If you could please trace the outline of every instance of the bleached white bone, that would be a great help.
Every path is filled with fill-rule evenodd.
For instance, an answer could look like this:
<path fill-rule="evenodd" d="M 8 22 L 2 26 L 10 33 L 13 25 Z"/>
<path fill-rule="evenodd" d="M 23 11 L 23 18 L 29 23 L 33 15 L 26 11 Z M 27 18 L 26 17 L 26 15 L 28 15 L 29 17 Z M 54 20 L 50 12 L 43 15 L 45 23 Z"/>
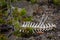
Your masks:
<path fill-rule="evenodd" d="M 25 22 L 21 25 L 24 27 L 24 26 L 27 27 L 31 27 L 36 29 L 37 28 L 40 30 L 52 30 L 55 25 L 56 28 L 56 25 L 52 23 L 43 24 L 41 27 L 38 23 L 29 22 Z"/>

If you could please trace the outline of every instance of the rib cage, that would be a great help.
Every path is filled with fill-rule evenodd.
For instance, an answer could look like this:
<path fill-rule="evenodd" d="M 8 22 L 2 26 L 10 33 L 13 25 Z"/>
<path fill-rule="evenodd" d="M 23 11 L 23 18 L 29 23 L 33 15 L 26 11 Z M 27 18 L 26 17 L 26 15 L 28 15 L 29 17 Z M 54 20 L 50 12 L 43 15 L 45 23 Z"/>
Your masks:
<path fill-rule="evenodd" d="M 56 25 L 52 23 L 45 23 L 46 19 L 47 21 L 48 15 L 44 14 L 43 14 L 41 19 L 39 23 L 29 22 L 23 22 L 22 27 L 30 27 L 34 28 L 35 31 L 48 31 L 54 29 L 52 28 L 56 28 Z"/>
<path fill-rule="evenodd" d="M 36 23 L 30 22 L 24 22 L 22 25 L 22 27 L 31 27 L 35 29 L 36 30 L 40 31 L 44 31 L 53 30 L 51 29 L 56 28 L 56 25 L 52 23 L 48 23 L 41 26 L 40 27 L 40 23 Z"/>

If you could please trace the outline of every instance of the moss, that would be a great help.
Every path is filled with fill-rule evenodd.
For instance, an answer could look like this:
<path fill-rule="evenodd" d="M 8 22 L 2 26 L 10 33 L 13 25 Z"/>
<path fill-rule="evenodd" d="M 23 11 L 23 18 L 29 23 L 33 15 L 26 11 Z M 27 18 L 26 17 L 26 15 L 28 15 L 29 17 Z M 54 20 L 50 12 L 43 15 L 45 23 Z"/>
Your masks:
<path fill-rule="evenodd" d="M 32 21 L 33 17 L 32 16 L 28 16 L 30 17 L 23 18 L 23 21 Z"/>
<path fill-rule="evenodd" d="M 21 16 L 27 15 L 26 14 L 27 12 L 25 8 L 21 8 L 23 9 L 19 12 L 21 12 Z"/>
<path fill-rule="evenodd" d="M 6 0 L 0 0 L 0 2 L 4 2 Z"/>
<path fill-rule="evenodd" d="M 53 2 L 55 5 L 59 5 L 60 7 L 60 0 L 53 0 Z"/>
<path fill-rule="evenodd" d="M 37 2 L 37 0 L 31 0 L 29 1 L 33 4 Z"/>
<path fill-rule="evenodd" d="M 14 20 L 13 22 L 15 30 L 19 30 L 20 28 L 20 26 L 19 21 Z"/>
<path fill-rule="evenodd" d="M 19 30 L 16 30 L 16 32 L 15 30 L 13 34 L 18 37 L 21 37 L 21 32 L 20 34 Z"/>
<path fill-rule="evenodd" d="M 29 31 L 29 34 L 32 34 L 33 33 L 33 29 L 34 28 L 28 27 L 27 26 L 26 31 Z"/>
<path fill-rule="evenodd" d="M 19 20 L 21 16 L 20 14 L 21 14 L 18 10 L 17 6 L 14 11 L 13 9 L 13 13 L 12 14 L 15 20 Z"/>
<path fill-rule="evenodd" d="M 6 36 L 2 35 L 0 35 L 0 40 L 8 40 L 8 38 Z"/>
<path fill-rule="evenodd" d="M 15 36 L 20 37 L 30 37 L 33 33 L 33 28 L 29 27 L 25 27 L 27 28 L 20 28 L 20 30 L 24 30 L 24 32 L 21 31 L 21 32 L 18 30 L 17 29 L 14 33 Z"/>
<path fill-rule="evenodd" d="M 4 19 L 0 18 L 0 24 L 5 24 L 6 23 Z"/>
<path fill-rule="evenodd" d="M 27 27 L 23 29 L 25 31 L 21 33 L 21 36 L 24 37 L 28 37 L 32 36 L 33 32 L 33 28 L 29 27 Z"/>

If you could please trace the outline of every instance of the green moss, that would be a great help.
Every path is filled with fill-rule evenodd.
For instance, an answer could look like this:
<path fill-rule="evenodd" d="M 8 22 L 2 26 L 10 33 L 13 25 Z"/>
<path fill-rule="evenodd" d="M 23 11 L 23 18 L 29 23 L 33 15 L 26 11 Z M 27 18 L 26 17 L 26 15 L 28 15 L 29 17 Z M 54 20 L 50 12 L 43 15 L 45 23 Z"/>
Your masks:
<path fill-rule="evenodd" d="M 0 19 L 0 24 L 4 24 L 5 22 L 5 20 L 1 18 Z"/>
<path fill-rule="evenodd" d="M 0 0 L 0 2 L 5 2 L 5 0 Z"/>
<path fill-rule="evenodd" d="M 55 5 L 59 5 L 60 7 L 60 0 L 53 0 L 53 1 Z"/>
<path fill-rule="evenodd" d="M 26 31 L 21 34 L 23 38 L 24 37 L 28 37 L 32 36 L 33 32 L 33 28 L 29 27 L 26 27 L 26 28 L 22 30 Z"/>
<path fill-rule="evenodd" d="M 32 21 L 33 17 L 31 16 L 29 17 L 23 18 L 23 21 Z"/>
<path fill-rule="evenodd" d="M 19 30 L 16 30 L 16 32 L 15 30 L 13 34 L 18 37 L 21 37 L 21 32 L 20 34 Z"/>
<path fill-rule="evenodd" d="M 7 7 L 7 3 L 5 2 L 0 2 L 0 10 L 5 11 L 7 10 L 5 10 Z"/>
<path fill-rule="evenodd" d="M 33 28 L 29 27 L 25 27 L 27 28 L 20 28 L 20 30 L 24 30 L 24 32 L 20 32 L 19 30 L 16 30 L 14 33 L 15 36 L 20 37 L 30 37 L 33 33 Z"/>
<path fill-rule="evenodd" d="M 20 14 L 21 14 L 18 10 L 18 8 L 16 7 L 12 14 L 15 20 L 19 20 L 21 16 Z"/>
<path fill-rule="evenodd" d="M 26 15 L 26 11 L 27 12 L 25 8 L 23 8 L 19 11 L 17 7 L 16 7 L 12 14 L 14 18 L 14 20 L 18 20 L 19 21 L 20 20 L 21 22 L 22 17 Z"/>
<path fill-rule="evenodd" d="M 19 21 L 13 20 L 13 22 L 15 29 L 16 30 L 20 29 L 20 25 Z"/>
<path fill-rule="evenodd" d="M 21 16 L 25 16 L 27 12 L 25 8 L 21 8 L 23 9 L 19 12 L 21 12 Z"/>
<path fill-rule="evenodd" d="M 32 4 L 36 3 L 38 1 L 36 0 L 30 0 Z"/>
<path fill-rule="evenodd" d="M 8 40 L 8 38 L 6 36 L 2 35 L 0 35 L 0 40 Z"/>
<path fill-rule="evenodd" d="M 29 27 L 28 28 L 27 26 L 26 31 L 30 31 L 27 33 L 32 34 L 33 32 L 33 28 Z"/>

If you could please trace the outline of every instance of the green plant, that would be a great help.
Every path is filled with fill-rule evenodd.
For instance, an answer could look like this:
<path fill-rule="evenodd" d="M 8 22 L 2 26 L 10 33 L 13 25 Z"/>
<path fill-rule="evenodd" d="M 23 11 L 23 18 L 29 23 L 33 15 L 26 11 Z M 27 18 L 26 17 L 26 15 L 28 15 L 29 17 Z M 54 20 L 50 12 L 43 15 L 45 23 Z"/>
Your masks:
<path fill-rule="evenodd" d="M 16 7 L 13 12 L 12 14 L 15 20 L 20 20 L 21 16 L 20 14 L 21 14 L 18 10 L 18 8 Z"/>
<path fill-rule="evenodd" d="M 14 31 L 14 33 L 13 34 L 18 37 L 30 37 L 33 33 L 33 28 L 29 27 L 25 27 L 27 28 L 19 28 L 21 29 Z M 20 30 L 24 30 L 24 32 L 20 31 L 22 32 L 18 31 Z"/>
<path fill-rule="evenodd" d="M 0 11 L 4 12 L 7 11 L 7 3 L 5 2 L 0 2 Z"/>
<path fill-rule="evenodd" d="M 0 19 L 0 24 L 4 24 L 5 22 L 5 20 L 1 18 Z"/>
<path fill-rule="evenodd" d="M 6 0 L 0 0 L 0 2 L 4 2 Z"/>
<path fill-rule="evenodd" d="M 22 32 L 21 36 L 24 37 L 28 37 L 32 36 L 33 32 L 33 28 L 29 27 L 27 27 L 23 29 L 25 31 L 23 32 Z"/>
<path fill-rule="evenodd" d="M 33 32 L 33 28 L 29 27 L 26 27 L 25 32 L 26 30 L 26 33 L 32 34 Z M 29 32 L 28 33 L 28 31 L 29 31 Z"/>
<path fill-rule="evenodd" d="M 0 40 L 8 40 L 8 38 L 6 36 L 2 35 L 0 35 Z"/>
<path fill-rule="evenodd" d="M 14 24 L 14 26 L 15 30 L 19 30 L 20 29 L 20 25 L 19 20 L 21 20 L 22 16 L 25 16 L 26 15 L 26 11 L 25 8 L 22 8 L 20 12 L 20 10 L 18 10 L 17 6 L 13 11 L 12 16 L 13 14 L 13 19 L 12 24 Z M 11 23 L 11 22 L 10 21 L 10 23 Z M 18 35 L 19 35 L 19 34 L 18 33 Z"/>
<path fill-rule="evenodd" d="M 1 17 L 3 17 L 3 13 L 1 11 L 0 14 L 0 24 L 4 24 L 5 22 L 5 20 Z"/>
<path fill-rule="evenodd" d="M 21 32 L 20 34 L 19 30 L 16 30 L 16 32 L 15 30 L 13 34 L 18 37 L 21 37 Z"/>
<path fill-rule="evenodd" d="M 15 20 L 21 20 L 22 17 L 26 15 L 26 10 L 27 9 L 23 8 L 19 11 L 17 7 L 16 7 L 12 14 Z"/>
<path fill-rule="evenodd" d="M 53 3 L 57 5 L 60 5 L 60 0 L 53 0 Z"/>
<path fill-rule="evenodd" d="M 1 6 L 4 6 L 8 4 L 5 2 L 0 3 L 3 5 Z"/>
<path fill-rule="evenodd" d="M 21 12 L 21 16 L 25 16 L 27 12 L 25 8 L 21 8 L 23 9 L 19 12 Z"/>
<path fill-rule="evenodd" d="M 5 24 L 6 22 L 5 18 L 9 17 L 8 16 L 8 15 L 7 11 L 2 12 L 1 10 L 0 13 L 0 24 Z"/>
<path fill-rule="evenodd" d="M 14 19 L 14 18 L 10 20 L 9 19 L 8 24 L 14 25 L 15 30 L 19 30 L 21 28 L 20 25 L 19 21 Z"/>
<path fill-rule="evenodd" d="M 33 4 L 37 2 L 37 0 L 31 0 L 29 1 Z"/>
<path fill-rule="evenodd" d="M 20 29 L 20 26 L 19 21 L 15 21 L 14 24 L 14 26 L 16 30 Z"/>
<path fill-rule="evenodd" d="M 29 17 L 23 18 L 23 21 L 32 21 L 33 17 L 31 16 Z"/>

